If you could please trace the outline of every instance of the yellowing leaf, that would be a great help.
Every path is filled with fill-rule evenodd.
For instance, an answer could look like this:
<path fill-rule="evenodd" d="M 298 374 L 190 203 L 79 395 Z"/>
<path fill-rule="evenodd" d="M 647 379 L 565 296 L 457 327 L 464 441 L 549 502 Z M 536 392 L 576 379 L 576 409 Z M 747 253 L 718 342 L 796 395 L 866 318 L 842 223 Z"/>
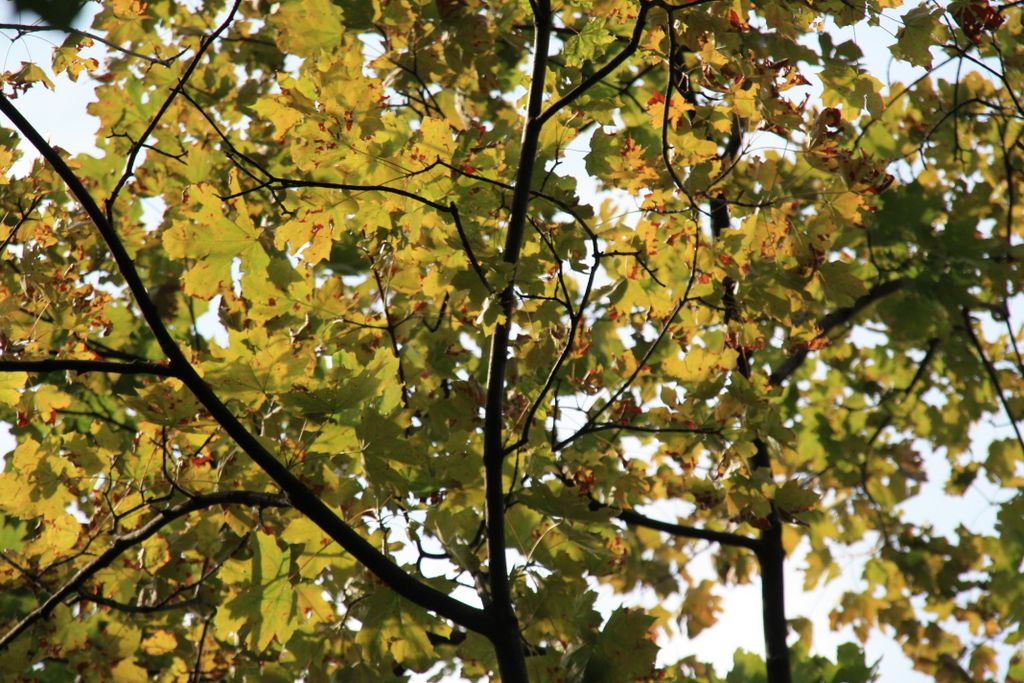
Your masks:
<path fill-rule="evenodd" d="M 308 584 L 302 584 L 295 587 L 295 591 L 298 609 L 307 623 L 313 623 L 330 620 L 335 615 L 336 611 L 323 597 L 324 590 L 319 586 Z"/>
<path fill-rule="evenodd" d="M 832 202 L 832 206 L 838 214 L 847 220 L 856 223 L 860 223 L 860 210 L 865 204 L 863 198 L 858 194 L 851 192 L 845 192 L 840 195 Z"/>
<path fill-rule="evenodd" d="M 110 671 L 111 679 L 114 683 L 146 683 L 150 680 L 148 672 L 136 663 L 135 659 L 122 659 L 114 665 Z"/>
<path fill-rule="evenodd" d="M 43 385 L 36 392 L 34 396 L 35 406 L 38 412 L 47 423 L 52 423 L 56 418 L 56 411 L 68 407 L 71 403 L 71 397 L 65 393 L 49 385 Z"/>
<path fill-rule="evenodd" d="M 264 272 L 270 260 L 259 240 L 259 234 L 246 212 L 244 204 L 239 204 L 239 219 L 233 220 L 225 214 L 226 206 L 210 185 L 202 183 L 188 187 L 184 199 L 192 207 L 183 212 L 188 221 L 176 221 L 162 237 L 164 247 L 170 255 L 180 258 L 198 259 L 198 263 L 185 274 L 183 282 L 185 293 L 201 298 L 208 298 L 232 284 L 232 262 L 239 258 L 241 273 Z"/>
<path fill-rule="evenodd" d="M 275 231 L 274 243 L 277 248 L 282 249 L 289 244 L 293 255 L 300 253 L 303 260 L 312 265 L 324 260 L 330 255 L 332 246 L 333 219 L 322 209 L 306 210 L 299 216 L 285 223 Z"/>
<path fill-rule="evenodd" d="M 18 402 L 21 395 L 20 391 L 24 386 L 27 379 L 27 373 L 21 372 L 10 372 L 8 373 L 0 373 L 0 404 L 13 406 Z"/>
<path fill-rule="evenodd" d="M 662 367 L 672 378 L 682 382 L 691 383 L 696 383 L 704 381 L 718 374 L 734 369 L 738 355 L 734 349 L 726 349 L 718 353 L 710 351 L 700 347 L 695 347 L 690 349 L 682 359 L 674 357 L 662 361 Z"/>
<path fill-rule="evenodd" d="M 290 129 L 303 118 L 303 113 L 286 105 L 280 97 L 263 98 L 253 106 L 254 110 L 273 124 L 275 128 L 275 140 L 281 140 Z"/>
<path fill-rule="evenodd" d="M 40 83 L 50 90 L 54 90 L 54 84 L 43 70 L 36 64 L 29 62 L 23 62 L 21 69 L 12 74 L 4 74 L 3 80 L 9 81 L 23 88 L 28 88 L 34 83 Z"/>
<path fill-rule="evenodd" d="M 173 651 L 177 646 L 177 639 L 174 633 L 166 630 L 157 630 L 142 641 L 141 649 L 148 654 L 153 655 L 161 655 Z"/>
<path fill-rule="evenodd" d="M 282 540 L 289 544 L 306 545 L 306 552 L 314 552 L 325 546 L 324 541 L 330 541 L 329 537 L 311 520 L 304 516 L 297 516 L 291 520 L 281 535 Z"/>
<path fill-rule="evenodd" d="M 434 156 L 439 155 L 444 159 L 449 159 L 455 146 L 449 122 L 435 118 L 426 118 L 421 121 L 420 130 L 422 137 L 422 143 Z"/>
<path fill-rule="evenodd" d="M 318 55 L 321 50 L 330 50 L 336 47 L 344 32 L 342 22 L 342 8 L 329 0 L 292 0 L 281 3 L 277 12 L 270 16 L 269 23 L 275 27 L 277 40 L 284 50 L 306 57 Z"/>
<path fill-rule="evenodd" d="M 253 559 L 253 574 L 254 584 L 252 590 L 258 603 L 258 614 L 252 627 L 252 645 L 259 650 L 264 650 L 275 637 L 280 644 L 286 643 L 297 625 L 293 621 L 295 606 L 295 593 L 290 581 L 290 551 L 280 549 L 275 538 L 271 535 L 260 532 L 256 535 L 257 544 Z"/>

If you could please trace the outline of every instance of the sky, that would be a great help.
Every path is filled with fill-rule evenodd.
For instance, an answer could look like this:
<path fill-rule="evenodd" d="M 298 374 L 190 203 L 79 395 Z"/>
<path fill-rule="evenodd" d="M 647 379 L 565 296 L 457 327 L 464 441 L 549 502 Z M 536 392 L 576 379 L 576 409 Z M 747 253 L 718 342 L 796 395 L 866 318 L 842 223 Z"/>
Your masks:
<path fill-rule="evenodd" d="M 722 589 L 721 621 L 691 640 L 680 636 L 662 642 L 662 659 L 669 662 L 693 652 L 714 664 L 721 674 L 730 669 L 733 651 L 738 647 L 763 653 L 759 585 L 756 580 L 750 585 Z M 787 561 L 787 615 L 809 617 L 814 625 L 813 651 L 833 658 L 837 644 L 856 640 L 849 629 L 835 633 L 829 631 L 827 615 L 843 591 L 864 589 L 859 570 L 864 560 L 873 554 L 873 543 L 867 542 L 836 557 L 842 568 L 842 576 L 830 585 L 812 591 L 802 591 L 801 550 Z M 84 112 L 93 88 L 84 80 L 75 84 L 63 76 L 55 79 L 56 91 L 37 88 L 18 99 L 16 104 L 50 142 L 73 153 L 94 151 L 95 121 Z M 949 468 L 942 454 L 930 454 L 926 465 L 930 478 L 921 494 L 903 506 L 909 519 L 934 523 L 937 532 L 951 533 L 959 522 L 978 532 L 993 529 L 995 510 L 990 501 L 999 493 L 986 490 L 981 482 L 962 499 L 951 499 L 941 491 Z M 891 63 L 887 50 L 899 26 L 897 13 L 877 27 L 862 25 L 842 30 L 827 26 L 836 43 L 849 39 L 855 40 L 865 54 L 866 67 L 883 81 L 909 82 L 921 72 Z M 876 633 L 865 646 L 869 662 L 881 658 L 882 681 L 923 682 L 932 679 L 913 671 L 895 643 Z M 0 38 L 0 70 L 16 70 L 24 60 L 47 64 L 49 48 L 63 38 L 60 33 L 35 34 L 12 44 Z M 594 196 L 593 185 L 582 168 L 587 140 L 577 140 L 558 171 L 578 176 L 585 201 Z M 984 454 L 991 439 L 1010 433 L 1008 425 L 978 425 L 973 432 L 975 454 Z M 695 560 L 692 572 L 696 579 L 713 576 L 707 552 Z M 598 606 L 607 615 L 621 602 L 608 590 L 602 589 Z M 0 456 L 14 447 L 4 424 L 0 423 Z M 9 4 L 0 8 L 0 21 L 31 21 L 31 16 L 15 17 Z M 654 597 L 642 592 L 625 598 L 635 604 L 654 605 Z M 958 517 L 944 521 L 934 513 L 946 509 L 957 509 Z M 1019 322 L 1024 316 L 1024 302 L 1014 301 L 1013 318 Z M 668 609 L 682 601 L 680 596 L 663 604 Z M 35 155 L 29 155 L 17 168 L 24 169 Z"/>

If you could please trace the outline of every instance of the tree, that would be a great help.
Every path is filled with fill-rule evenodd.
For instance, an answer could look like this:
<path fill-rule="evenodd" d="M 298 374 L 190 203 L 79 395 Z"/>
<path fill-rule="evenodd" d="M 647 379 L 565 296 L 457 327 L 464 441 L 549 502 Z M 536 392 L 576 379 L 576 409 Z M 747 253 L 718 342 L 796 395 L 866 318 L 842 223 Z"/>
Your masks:
<path fill-rule="evenodd" d="M 902 7 L 897 3 L 602 0 L 521 3 L 282 0 L 185 5 L 165 0 L 114 0 L 52 50 L 52 65 L 27 63 L 4 74 L 0 160 L 7 170 L 31 146 L 41 156 L 0 188 L 0 414 L 18 441 L 0 477 L 0 645 L 5 668 L 32 680 L 400 680 L 420 671 L 510 681 L 873 681 L 878 673 L 856 644 L 841 647 L 835 659 L 809 654 L 808 619 L 785 614 L 784 562 L 803 544 L 807 588 L 837 577 L 836 553 L 867 540 L 863 593 L 847 593 L 831 618 L 860 637 L 887 628 L 919 669 L 942 681 L 1024 678 L 1020 654 L 1024 496 L 1020 496 L 1024 370 L 1012 310 L 1021 302 L 1024 45 L 1020 4 L 970 0 Z M 740 651 L 726 679 L 688 650 L 658 661 L 657 637 L 683 630 L 691 637 L 718 620 L 718 597 L 732 585 L 761 581 L 766 657 Z M 94 82 L 99 153 L 72 156 L 50 145 L 18 109 L 21 92 L 52 85 L 51 72 Z M 984 479 L 999 491 L 995 527 L 943 534 L 901 510 L 931 476 L 957 497 Z M 886 83 L 863 67 L 863 49 L 824 30 L 864 22 L 897 26 L 891 58 L 919 69 L 902 82 Z M 616 604 L 603 619 L 595 603 L 598 583 L 622 596 L 635 589 L 683 597 L 681 613 Z M 1002 421 L 985 454 L 970 445 L 973 424 Z M 717 580 L 690 575 L 691 560 L 709 547 Z M 4 24 L 13 42 L 49 27 Z"/>

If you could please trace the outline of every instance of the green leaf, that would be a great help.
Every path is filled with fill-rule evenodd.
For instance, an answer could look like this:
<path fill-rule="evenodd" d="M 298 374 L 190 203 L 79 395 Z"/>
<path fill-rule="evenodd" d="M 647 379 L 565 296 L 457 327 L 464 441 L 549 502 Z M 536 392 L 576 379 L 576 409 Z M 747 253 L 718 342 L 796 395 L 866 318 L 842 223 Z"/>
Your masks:
<path fill-rule="evenodd" d="M 244 617 L 249 636 L 250 647 L 263 652 L 275 639 L 280 647 L 286 644 L 297 627 L 295 590 L 292 585 L 290 550 L 286 548 L 282 550 L 273 536 L 258 531 L 254 537 L 255 543 L 252 562 L 251 584 L 231 604 L 233 613 Z"/>
<path fill-rule="evenodd" d="M 600 47 L 614 42 L 615 37 L 606 27 L 606 20 L 602 18 L 594 18 L 586 22 L 581 31 L 570 36 L 566 41 L 562 56 L 566 67 L 579 67 L 591 61 L 597 53 Z"/>
<path fill-rule="evenodd" d="M 290 0 L 281 4 L 277 12 L 270 17 L 270 23 L 276 30 L 277 40 L 284 50 L 306 57 L 317 57 L 322 50 L 329 50 L 337 46 L 344 32 L 342 8 L 328 0 Z"/>
<path fill-rule="evenodd" d="M 912 65 L 929 68 L 932 62 L 931 49 L 934 45 L 932 34 L 937 26 L 937 16 L 934 10 L 926 5 L 920 5 L 909 10 L 902 18 L 902 26 L 897 32 L 897 40 L 892 49 L 894 55 L 907 59 Z"/>
<path fill-rule="evenodd" d="M 15 0 L 14 4 L 19 10 L 32 12 L 40 17 L 47 23 L 62 28 L 70 27 L 86 4 L 85 0 Z"/>
<path fill-rule="evenodd" d="M 866 293 L 867 289 L 861 279 L 853 273 L 857 268 L 851 264 L 840 261 L 834 261 L 820 265 L 818 272 L 818 277 L 828 301 L 838 306 L 849 306 Z"/>

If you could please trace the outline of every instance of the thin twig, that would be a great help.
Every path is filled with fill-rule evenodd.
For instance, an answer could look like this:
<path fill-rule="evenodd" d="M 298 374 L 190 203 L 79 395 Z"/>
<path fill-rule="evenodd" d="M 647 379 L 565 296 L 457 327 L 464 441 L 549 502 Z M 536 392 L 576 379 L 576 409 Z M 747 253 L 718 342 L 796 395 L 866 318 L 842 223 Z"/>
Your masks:
<path fill-rule="evenodd" d="M 967 308 L 963 308 L 962 313 L 964 324 L 968 337 L 984 368 L 1012 427 L 1023 454 L 1024 452 L 1024 437 L 999 381 L 996 369 L 984 350 L 980 340 L 973 329 L 973 321 Z"/>
<path fill-rule="evenodd" d="M 155 130 L 164 115 L 177 97 L 181 93 L 208 49 L 218 37 L 222 33 L 231 25 L 242 0 L 235 0 L 223 22 L 210 35 L 203 38 L 192 60 L 185 69 L 177 83 L 166 98 L 143 132 L 136 143 L 132 145 L 122 174 L 106 201 L 106 215 L 109 222 L 113 223 L 113 207 L 121 190 L 133 174 L 136 160 L 146 141 Z"/>
<path fill-rule="evenodd" d="M 184 50 L 171 57 L 161 58 L 143 54 L 121 46 L 95 33 L 71 27 L 56 27 L 45 25 L 31 25 L 12 23 L 0 23 L 0 30 L 13 30 L 20 34 L 13 39 L 18 40 L 21 35 L 40 32 L 62 32 L 80 36 L 95 41 L 123 54 L 141 59 L 156 65 L 168 67 L 183 54 Z"/>

